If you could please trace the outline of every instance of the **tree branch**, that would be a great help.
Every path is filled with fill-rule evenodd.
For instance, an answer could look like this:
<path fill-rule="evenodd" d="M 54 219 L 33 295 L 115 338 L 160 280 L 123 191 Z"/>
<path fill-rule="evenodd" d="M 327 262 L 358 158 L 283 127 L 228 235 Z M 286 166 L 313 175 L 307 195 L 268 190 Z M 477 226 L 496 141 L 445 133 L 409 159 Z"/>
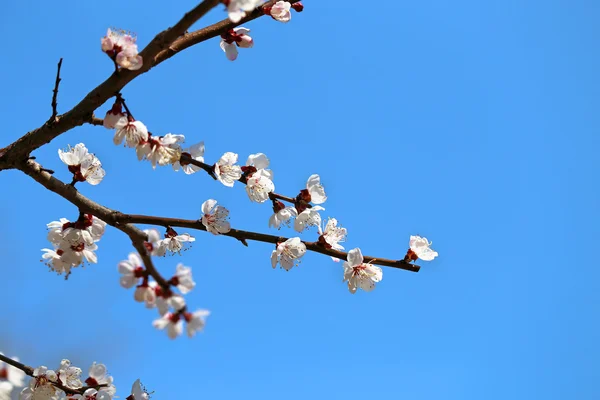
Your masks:
<path fill-rule="evenodd" d="M 197 230 L 206 231 L 205 227 L 200 220 L 192 220 L 140 215 L 131 215 L 118 213 L 115 217 L 116 221 L 129 224 L 142 224 L 155 225 L 167 227 L 183 227 Z M 286 241 L 288 238 L 280 236 L 271 235 L 235 229 L 231 229 L 231 231 L 221 235 L 235 238 L 243 242 L 249 240 L 276 244 Z M 376 257 L 364 256 L 364 261 L 379 265 L 401 269 L 413 272 L 419 272 L 420 266 L 408 263 L 403 260 L 393 260 Z M 307 250 L 345 260 L 347 259 L 347 252 L 324 248 L 316 242 L 308 242 L 304 241 Z"/>
<path fill-rule="evenodd" d="M 57 100 L 59 85 L 61 80 L 60 75 L 61 68 L 63 60 L 63 58 L 60 58 L 60 59 L 57 66 L 57 71 L 54 90 L 53 91 L 53 95 L 51 104 L 52 108 L 52 114 L 49 120 L 50 123 L 57 122 L 57 114 L 58 116 L 57 107 Z"/>
<path fill-rule="evenodd" d="M 193 32 L 188 33 L 174 41 L 172 45 L 167 49 L 160 52 L 154 59 L 153 66 L 155 66 L 170 58 L 181 51 L 212 38 L 216 37 L 226 32 L 231 29 L 249 21 L 256 19 L 264 15 L 263 8 L 268 7 L 272 7 L 278 0 L 272 0 L 251 12 L 238 23 L 232 23 L 229 19 L 225 19 L 217 23 Z M 299 2 L 301 0 L 285 0 L 291 4 Z"/>
<path fill-rule="evenodd" d="M 146 233 L 133 225 L 129 224 L 124 224 L 120 221 L 115 219 L 117 212 L 101 205 L 89 199 L 81 194 L 73 187 L 62 182 L 51 175 L 42 168 L 40 164 L 32 160 L 28 160 L 18 165 L 17 168 L 35 180 L 49 190 L 56 193 L 78 207 L 81 212 L 89 213 L 99 218 L 108 224 L 120 230 L 128 235 L 143 261 L 148 272 L 164 290 L 168 290 L 170 286 L 166 279 L 162 277 L 158 271 L 154 266 L 152 260 L 143 243 L 148 239 Z"/>
<path fill-rule="evenodd" d="M 181 36 L 197 21 L 209 11 L 221 2 L 217 0 L 205 0 L 190 11 L 176 24 L 160 33 L 144 48 L 140 54 L 145 62 L 139 70 L 133 71 L 123 69 L 113 72 L 111 76 L 86 95 L 76 106 L 66 113 L 60 116 L 56 122 L 46 124 L 29 132 L 5 148 L 0 151 L 0 170 L 14 168 L 25 160 L 32 151 L 51 141 L 58 136 L 90 120 L 94 111 L 123 88 L 127 84 L 138 76 L 150 70 L 154 65 L 152 61 L 158 53 L 169 47 L 175 40 Z"/>

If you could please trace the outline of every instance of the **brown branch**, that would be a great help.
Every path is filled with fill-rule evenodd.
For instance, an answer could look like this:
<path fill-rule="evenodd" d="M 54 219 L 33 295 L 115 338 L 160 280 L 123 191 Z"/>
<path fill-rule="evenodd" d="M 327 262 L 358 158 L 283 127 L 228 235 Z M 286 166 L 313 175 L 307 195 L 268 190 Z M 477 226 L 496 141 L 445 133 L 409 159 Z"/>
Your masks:
<path fill-rule="evenodd" d="M 144 48 L 140 54 L 145 62 L 139 70 L 133 71 L 123 69 L 113 72 L 111 76 L 86 95 L 78 104 L 69 111 L 59 117 L 57 121 L 52 123 L 47 123 L 40 127 L 29 132 L 5 148 L 0 151 L 0 170 L 14 168 L 25 160 L 32 151 L 51 141 L 58 136 L 90 120 L 94 111 L 123 88 L 127 84 L 138 76 L 147 72 L 155 65 L 152 61 L 160 52 L 168 48 L 175 40 L 181 36 L 197 21 L 213 8 L 219 4 L 220 0 L 204 0 L 181 19 L 178 23 L 156 35 L 154 39 Z"/>
<path fill-rule="evenodd" d="M 165 278 L 163 278 L 154 266 L 150 255 L 145 248 L 144 243 L 148 239 L 146 233 L 135 226 L 115 219 L 117 212 L 101 205 L 84 196 L 73 187 L 62 182 L 48 173 L 36 162 L 32 160 L 27 160 L 26 162 L 18 164 L 17 168 L 35 180 L 49 190 L 59 195 L 78 207 L 81 212 L 89 213 L 99 218 L 108 224 L 120 230 L 128 235 L 133 245 L 139 253 L 148 272 L 164 290 L 168 290 L 170 285 Z"/>
<path fill-rule="evenodd" d="M 57 107 L 57 100 L 59 85 L 61 81 L 60 74 L 63 58 L 60 58 L 60 59 L 57 66 L 57 71 L 54 90 L 53 91 L 53 95 L 51 104 L 52 108 L 52 114 L 49 120 L 50 123 L 57 122 L 57 114 L 58 116 Z"/>
<path fill-rule="evenodd" d="M 117 213 L 114 217 L 116 221 L 128 224 L 143 224 L 163 226 L 182 227 L 198 230 L 205 231 L 207 230 L 200 220 L 192 220 L 140 215 L 132 215 Z M 276 244 L 286 241 L 288 238 L 280 236 L 271 235 L 235 229 L 231 229 L 231 231 L 221 235 L 235 238 L 243 242 L 247 240 Z M 376 257 L 364 256 L 364 261 L 379 265 L 401 269 L 413 272 L 419 272 L 420 266 L 408 263 L 403 260 L 393 260 Z M 347 259 L 347 252 L 324 248 L 316 242 L 308 242 L 304 241 L 307 250 L 345 260 Z"/>
<path fill-rule="evenodd" d="M 179 52 L 207 40 L 221 35 L 231 29 L 249 21 L 256 19 L 264 15 L 263 8 L 272 7 L 278 0 L 271 0 L 262 6 L 247 14 L 247 16 L 237 23 L 233 23 L 228 18 L 212 25 L 193 32 L 188 33 L 174 41 L 172 45 L 167 49 L 159 53 L 154 59 L 153 66 L 155 66 L 170 58 Z M 301 0 L 285 0 L 291 4 L 299 2 Z"/>

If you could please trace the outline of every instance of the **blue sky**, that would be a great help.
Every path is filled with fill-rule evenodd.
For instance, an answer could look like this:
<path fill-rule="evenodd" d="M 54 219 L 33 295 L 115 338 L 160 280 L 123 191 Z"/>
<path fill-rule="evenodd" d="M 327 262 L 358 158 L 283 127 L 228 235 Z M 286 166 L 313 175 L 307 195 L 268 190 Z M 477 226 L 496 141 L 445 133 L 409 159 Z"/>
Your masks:
<path fill-rule="evenodd" d="M 86 368 L 93 361 L 105 362 L 114 376 L 123 399 L 138 376 L 158 400 L 193 397 L 227 399 L 375 398 L 380 399 L 598 399 L 600 273 L 593 253 L 600 233 L 597 190 L 600 91 L 597 17 L 600 3 L 588 0 L 518 1 L 327 2 L 306 0 L 304 12 L 285 25 L 263 18 L 248 24 L 256 47 L 241 50 L 237 62 L 228 62 L 215 39 L 192 48 L 132 82 L 123 93 L 134 114 L 156 133 L 184 133 L 189 144 L 205 140 L 207 162 L 214 162 L 226 151 L 238 152 L 243 161 L 249 153 L 265 152 L 271 160 L 277 192 L 294 196 L 312 173 L 320 173 L 329 197 L 324 216 L 336 217 L 349 232 L 347 248 L 360 247 L 365 254 L 401 259 L 412 233 L 427 236 L 441 256 L 416 274 L 387 268 L 375 292 L 351 295 L 342 281 L 342 267 L 323 255 L 307 254 L 300 267 L 288 273 L 270 268 L 271 245 L 254 243 L 245 249 L 238 241 L 197 232 L 195 245 L 180 257 L 161 258 L 156 264 L 167 277 L 179 261 L 193 267 L 198 287 L 188 297 L 189 306 L 211 309 L 206 331 L 197 338 L 172 341 L 150 325 L 157 313 L 133 301 L 132 292 L 119 287 L 116 266 L 132 249 L 124 234 L 111 228 L 99 244 L 99 264 L 76 270 L 68 281 L 50 273 L 40 261 L 42 247 L 47 247 L 45 224 L 61 217 L 76 218 L 76 208 L 17 171 L 1 172 L 0 242 L 3 278 L 0 349 L 32 364 L 57 366 L 63 356 Z M 0 18 L 0 33 L 8 39 L 0 69 L 4 94 L 0 100 L 3 117 L 2 147 L 48 119 L 57 59 L 64 58 L 58 111 L 65 112 L 113 71 L 109 60 L 99 51 L 100 38 L 111 25 L 135 31 L 142 48 L 158 32 L 177 21 L 196 2 L 127 1 L 116 6 L 74 1 L 8 1 Z M 101 158 L 108 175 L 98 187 L 80 185 L 81 192 L 106 206 L 126 212 L 198 219 L 202 202 L 211 196 L 230 209 L 233 227 L 268 232 L 269 206 L 250 203 L 241 184 L 230 190 L 202 174 L 189 176 L 137 162 L 133 150 L 112 145 L 112 133 L 100 127 L 85 126 L 68 132 L 34 154 L 62 180 L 70 177 L 56 155 L 57 149 L 83 142 Z M 226 16 L 220 7 L 200 22 L 203 26 Z M 314 241 L 315 231 L 302 237 Z"/>

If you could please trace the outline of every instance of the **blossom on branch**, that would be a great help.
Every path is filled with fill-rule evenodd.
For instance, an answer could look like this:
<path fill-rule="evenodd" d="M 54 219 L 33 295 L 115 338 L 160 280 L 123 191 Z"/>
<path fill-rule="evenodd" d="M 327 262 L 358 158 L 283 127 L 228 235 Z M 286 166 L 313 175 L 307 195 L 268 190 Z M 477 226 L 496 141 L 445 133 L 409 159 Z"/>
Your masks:
<path fill-rule="evenodd" d="M 320 177 L 318 174 L 314 174 L 309 177 L 307 184 L 307 189 L 310 199 L 308 201 L 314 204 L 320 204 L 324 203 L 327 199 L 324 188 L 320 182 Z"/>
<path fill-rule="evenodd" d="M 291 11 L 290 13 L 291 4 L 286 1 L 277 1 L 273 6 L 268 8 L 266 6 L 264 11 L 274 19 L 280 22 L 286 23 L 291 20 Z"/>
<path fill-rule="evenodd" d="M 72 389 L 80 389 L 83 385 L 80 378 L 82 371 L 80 368 L 71 365 L 71 362 L 67 359 L 63 359 L 58 370 L 57 374 L 62 385 L 68 387 Z"/>
<path fill-rule="evenodd" d="M 240 166 L 236 165 L 238 158 L 238 154 L 231 152 L 226 152 L 218 161 L 213 167 L 216 178 L 222 183 L 226 186 L 233 187 L 235 181 L 239 180 L 242 175 L 242 171 Z"/>
<path fill-rule="evenodd" d="M 419 259 L 426 261 L 431 261 L 438 256 L 438 253 L 430 248 L 431 244 L 426 238 L 418 236 L 411 236 L 409 242 L 410 247 L 405 257 L 405 261 L 410 262 Z"/>
<path fill-rule="evenodd" d="M 180 253 L 184 246 L 184 243 L 190 243 L 195 241 L 195 238 L 190 235 L 186 233 L 179 235 L 176 231 L 169 227 L 165 234 L 165 239 L 160 240 L 158 243 L 158 247 L 156 255 L 161 256 L 165 255 L 167 250 L 173 253 Z"/>
<path fill-rule="evenodd" d="M 375 283 L 380 282 L 382 278 L 382 269 L 369 263 L 363 263 L 364 259 L 359 247 L 349 251 L 347 257 L 347 261 L 343 263 L 344 271 L 344 281 L 348 281 L 348 289 L 353 295 L 359 287 L 365 291 L 372 291 L 375 287 Z"/>
<path fill-rule="evenodd" d="M 54 370 L 50 370 L 45 366 L 41 366 L 33 370 L 33 377 L 30 381 L 28 386 L 19 394 L 19 400 L 58 400 L 64 397 L 64 392 L 55 387 L 52 383 L 58 383 L 58 376 Z"/>
<path fill-rule="evenodd" d="M 53 221 L 46 225 L 49 230 L 48 240 L 56 246 L 65 241 L 72 243 L 78 243 L 82 241 L 90 245 L 100 240 L 105 231 L 106 223 L 100 219 L 90 214 L 81 214 L 77 221 L 72 222 L 62 217 L 59 221 Z"/>
<path fill-rule="evenodd" d="M 253 47 L 253 39 L 247 34 L 251 31 L 249 29 L 242 27 L 238 27 L 232 29 L 221 35 L 221 40 L 220 45 L 221 49 L 225 52 L 227 58 L 231 61 L 237 60 L 238 52 L 237 47 L 244 48 L 249 48 Z"/>
<path fill-rule="evenodd" d="M 269 159 L 267 157 L 264 153 L 258 153 L 252 154 L 248 157 L 245 167 L 242 167 L 242 170 L 246 176 L 250 176 L 256 172 L 262 172 L 262 174 L 272 180 L 273 178 L 273 173 L 271 169 L 267 169 L 270 163 Z"/>
<path fill-rule="evenodd" d="M 158 256 L 161 251 L 160 245 L 161 239 L 159 232 L 155 228 L 143 230 L 147 234 L 148 240 L 144 244 L 145 248 L 150 254 L 154 256 Z"/>
<path fill-rule="evenodd" d="M 207 231 L 216 235 L 224 233 L 228 233 L 231 229 L 230 223 L 227 220 L 229 212 L 224 206 L 217 205 L 217 201 L 213 199 L 209 199 L 202 204 L 202 211 L 203 215 L 201 219 L 203 225 L 206 227 Z"/>
<path fill-rule="evenodd" d="M 125 398 L 125 400 L 148 400 L 149 396 L 147 392 L 143 389 L 139 378 L 133 383 L 131 391 L 131 395 Z"/>
<path fill-rule="evenodd" d="M 98 392 L 97 396 L 104 396 L 102 397 L 96 397 L 98 398 L 110 400 L 114 396 L 116 392 L 116 388 L 113 384 L 113 377 L 109 375 L 106 366 L 103 364 L 94 362 L 89 369 L 88 373 L 89 377 L 84 382 L 89 386 L 94 386 L 94 387 L 102 385 L 102 386 Z"/>
<path fill-rule="evenodd" d="M 247 177 L 246 191 L 250 200 L 256 202 L 261 203 L 267 201 L 269 198 L 269 194 L 275 190 L 274 184 L 270 178 L 271 174 L 267 173 L 262 169 L 253 173 L 248 179 Z"/>
<path fill-rule="evenodd" d="M 136 37 L 130 33 L 123 30 L 113 30 L 109 28 L 105 37 L 101 38 L 101 49 L 118 65 L 123 68 L 131 70 L 137 70 L 141 68 L 143 64 L 143 60 L 141 56 L 138 55 L 138 50 L 136 42 Z"/>
<path fill-rule="evenodd" d="M 264 0 L 221 0 L 227 6 L 228 16 L 230 20 L 234 23 L 238 23 L 241 19 L 245 17 L 247 12 L 251 12 L 258 6 L 264 2 Z"/>
<path fill-rule="evenodd" d="M 82 142 L 72 148 L 70 147 L 65 151 L 58 149 L 59 158 L 67 165 L 70 172 L 73 173 L 73 182 L 87 182 L 92 185 L 98 185 L 106 174 L 98 158 L 93 154 L 88 152 L 88 150 Z"/>
<path fill-rule="evenodd" d="M 278 263 L 287 271 L 299 263 L 299 259 L 306 253 L 306 246 L 298 237 L 288 239 L 282 243 L 278 243 L 276 248 L 271 255 L 271 264 L 274 269 Z"/>
<path fill-rule="evenodd" d="M 321 223 L 321 217 L 318 211 L 322 211 L 326 209 L 320 206 L 315 206 L 311 208 L 306 208 L 303 212 L 299 213 L 295 220 L 294 224 L 294 228 L 297 232 L 301 232 L 306 229 L 315 226 L 320 227 Z"/>
<path fill-rule="evenodd" d="M 134 253 L 130 253 L 127 260 L 119 261 L 118 267 L 118 271 L 121 275 L 120 280 L 120 285 L 124 288 L 131 288 L 138 283 L 140 278 L 146 276 L 146 272 L 143 266 L 143 264 L 138 254 Z"/>
<path fill-rule="evenodd" d="M 151 163 L 153 168 L 156 168 L 156 165 L 163 166 L 169 164 L 173 164 L 179 160 L 182 152 L 179 144 L 185 140 L 184 135 L 175 135 L 170 133 L 163 136 L 149 136 L 146 141 L 141 141 L 136 148 L 136 153 L 139 160 L 148 159 Z"/>
<path fill-rule="evenodd" d="M 108 129 L 115 129 L 117 123 L 126 124 L 127 122 L 127 116 L 123 112 L 122 105 L 122 101 L 116 100 L 111 109 L 107 112 L 103 121 L 103 126 Z M 122 122 L 121 119 L 125 119 Z"/>
<path fill-rule="evenodd" d="M 177 287 L 177 288 L 182 294 L 186 294 L 190 292 L 196 285 L 193 279 L 192 274 L 191 268 L 185 266 L 181 263 L 179 263 L 176 268 L 176 273 L 169 281 L 170 284 Z"/>
<path fill-rule="evenodd" d="M 133 120 L 132 116 L 127 118 L 122 118 L 117 121 L 115 125 L 116 132 L 113 141 L 116 146 L 122 143 L 124 139 L 128 147 L 133 148 L 137 147 L 138 145 L 147 141 L 149 136 L 147 127 L 140 121 Z"/>
<path fill-rule="evenodd" d="M 204 143 L 203 141 L 190 147 L 182 150 L 181 156 L 185 155 L 195 160 L 200 162 L 204 162 L 204 154 L 205 150 Z M 192 174 L 196 172 L 201 169 L 201 167 L 185 162 L 180 159 L 173 163 L 173 169 L 177 172 L 181 166 L 184 173 L 188 174 Z"/>
<path fill-rule="evenodd" d="M 319 225 L 319 232 L 320 236 L 318 242 L 320 244 L 326 248 L 330 248 L 336 250 L 344 250 L 344 247 L 339 244 L 340 242 L 344 242 L 347 234 L 346 228 L 338 227 L 337 224 L 337 219 L 333 218 L 330 218 L 327 223 L 323 231 Z M 334 258 L 335 261 L 339 261 L 339 259 Z"/>
<path fill-rule="evenodd" d="M 199 310 L 193 313 L 185 312 L 180 312 L 168 313 L 153 322 L 153 326 L 161 331 L 166 328 L 168 337 L 174 339 L 183 333 L 183 321 L 185 320 L 187 324 L 187 328 L 186 330 L 189 337 L 193 337 L 195 334 L 203 329 L 205 325 L 205 318 L 211 313 L 206 310 Z"/>
<path fill-rule="evenodd" d="M 274 213 L 269 219 L 269 227 L 273 227 L 279 229 L 282 224 L 285 224 L 289 226 L 289 222 L 292 217 L 296 217 L 298 215 L 297 211 L 295 207 L 291 206 L 286 207 L 281 201 L 273 200 L 273 209 Z"/>

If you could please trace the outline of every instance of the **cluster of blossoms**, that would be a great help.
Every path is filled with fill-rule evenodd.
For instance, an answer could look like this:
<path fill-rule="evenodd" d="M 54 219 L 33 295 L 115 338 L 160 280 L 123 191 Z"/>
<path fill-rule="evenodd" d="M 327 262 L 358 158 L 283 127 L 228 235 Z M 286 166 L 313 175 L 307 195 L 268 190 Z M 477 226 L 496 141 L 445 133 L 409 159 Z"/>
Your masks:
<path fill-rule="evenodd" d="M 50 222 L 47 226 L 49 230 L 48 239 L 53 246 L 53 249 L 42 249 L 43 253 L 42 258 L 51 269 L 59 274 L 65 274 L 65 280 L 71 272 L 71 268 L 82 265 L 86 261 L 90 263 L 97 263 L 97 257 L 94 251 L 98 248 L 96 244 L 101 238 L 104 233 L 106 224 L 105 222 L 90 214 L 82 213 L 74 223 L 62 217 L 59 221 Z"/>
<path fill-rule="evenodd" d="M 14 389 L 17 388 L 23 387 L 24 383 L 25 373 L 21 370 L 5 363 L 2 361 L 0 361 L 0 400 L 11 400 L 11 395 Z M 14 357 L 13 360 L 18 361 L 20 360 L 16 357 Z M 0 355 L 2 355 L 1 351 Z"/>
<path fill-rule="evenodd" d="M 228 60 L 233 61 L 237 59 L 238 53 L 238 48 L 252 48 L 254 43 L 253 40 L 249 35 L 250 30 L 244 27 L 237 27 L 227 31 L 221 35 L 220 47 L 225 53 Z M 285 23 L 291 21 L 291 8 L 295 9 L 298 13 L 304 9 L 302 3 L 298 2 L 293 5 L 286 1 L 279 1 L 271 6 L 266 6 L 261 9 L 263 13 L 270 16 L 275 20 Z M 231 21 L 237 23 L 246 16 L 246 13 L 253 10 L 265 1 L 263 0 L 222 0 L 228 6 L 228 14 Z"/>
<path fill-rule="evenodd" d="M 19 393 L 19 400 L 111 400 L 115 398 L 116 388 L 113 383 L 113 377 L 109 375 L 105 365 L 94 362 L 89 369 L 87 378 L 82 381 L 82 368 L 74 367 L 68 359 L 63 359 L 56 370 L 48 369 L 45 365 L 34 369 L 33 376 L 28 385 Z M 148 400 L 150 395 L 143 389 L 139 379 L 134 382 L 130 395 L 125 400 Z M 23 386 L 23 372 L 13 367 L 22 374 L 19 386 Z"/>
<path fill-rule="evenodd" d="M 101 48 L 119 67 L 131 70 L 137 70 L 141 68 L 143 64 L 143 60 L 141 56 L 138 55 L 138 50 L 135 36 L 129 32 L 121 30 L 113 30 L 109 28 L 105 37 L 101 38 Z"/>

